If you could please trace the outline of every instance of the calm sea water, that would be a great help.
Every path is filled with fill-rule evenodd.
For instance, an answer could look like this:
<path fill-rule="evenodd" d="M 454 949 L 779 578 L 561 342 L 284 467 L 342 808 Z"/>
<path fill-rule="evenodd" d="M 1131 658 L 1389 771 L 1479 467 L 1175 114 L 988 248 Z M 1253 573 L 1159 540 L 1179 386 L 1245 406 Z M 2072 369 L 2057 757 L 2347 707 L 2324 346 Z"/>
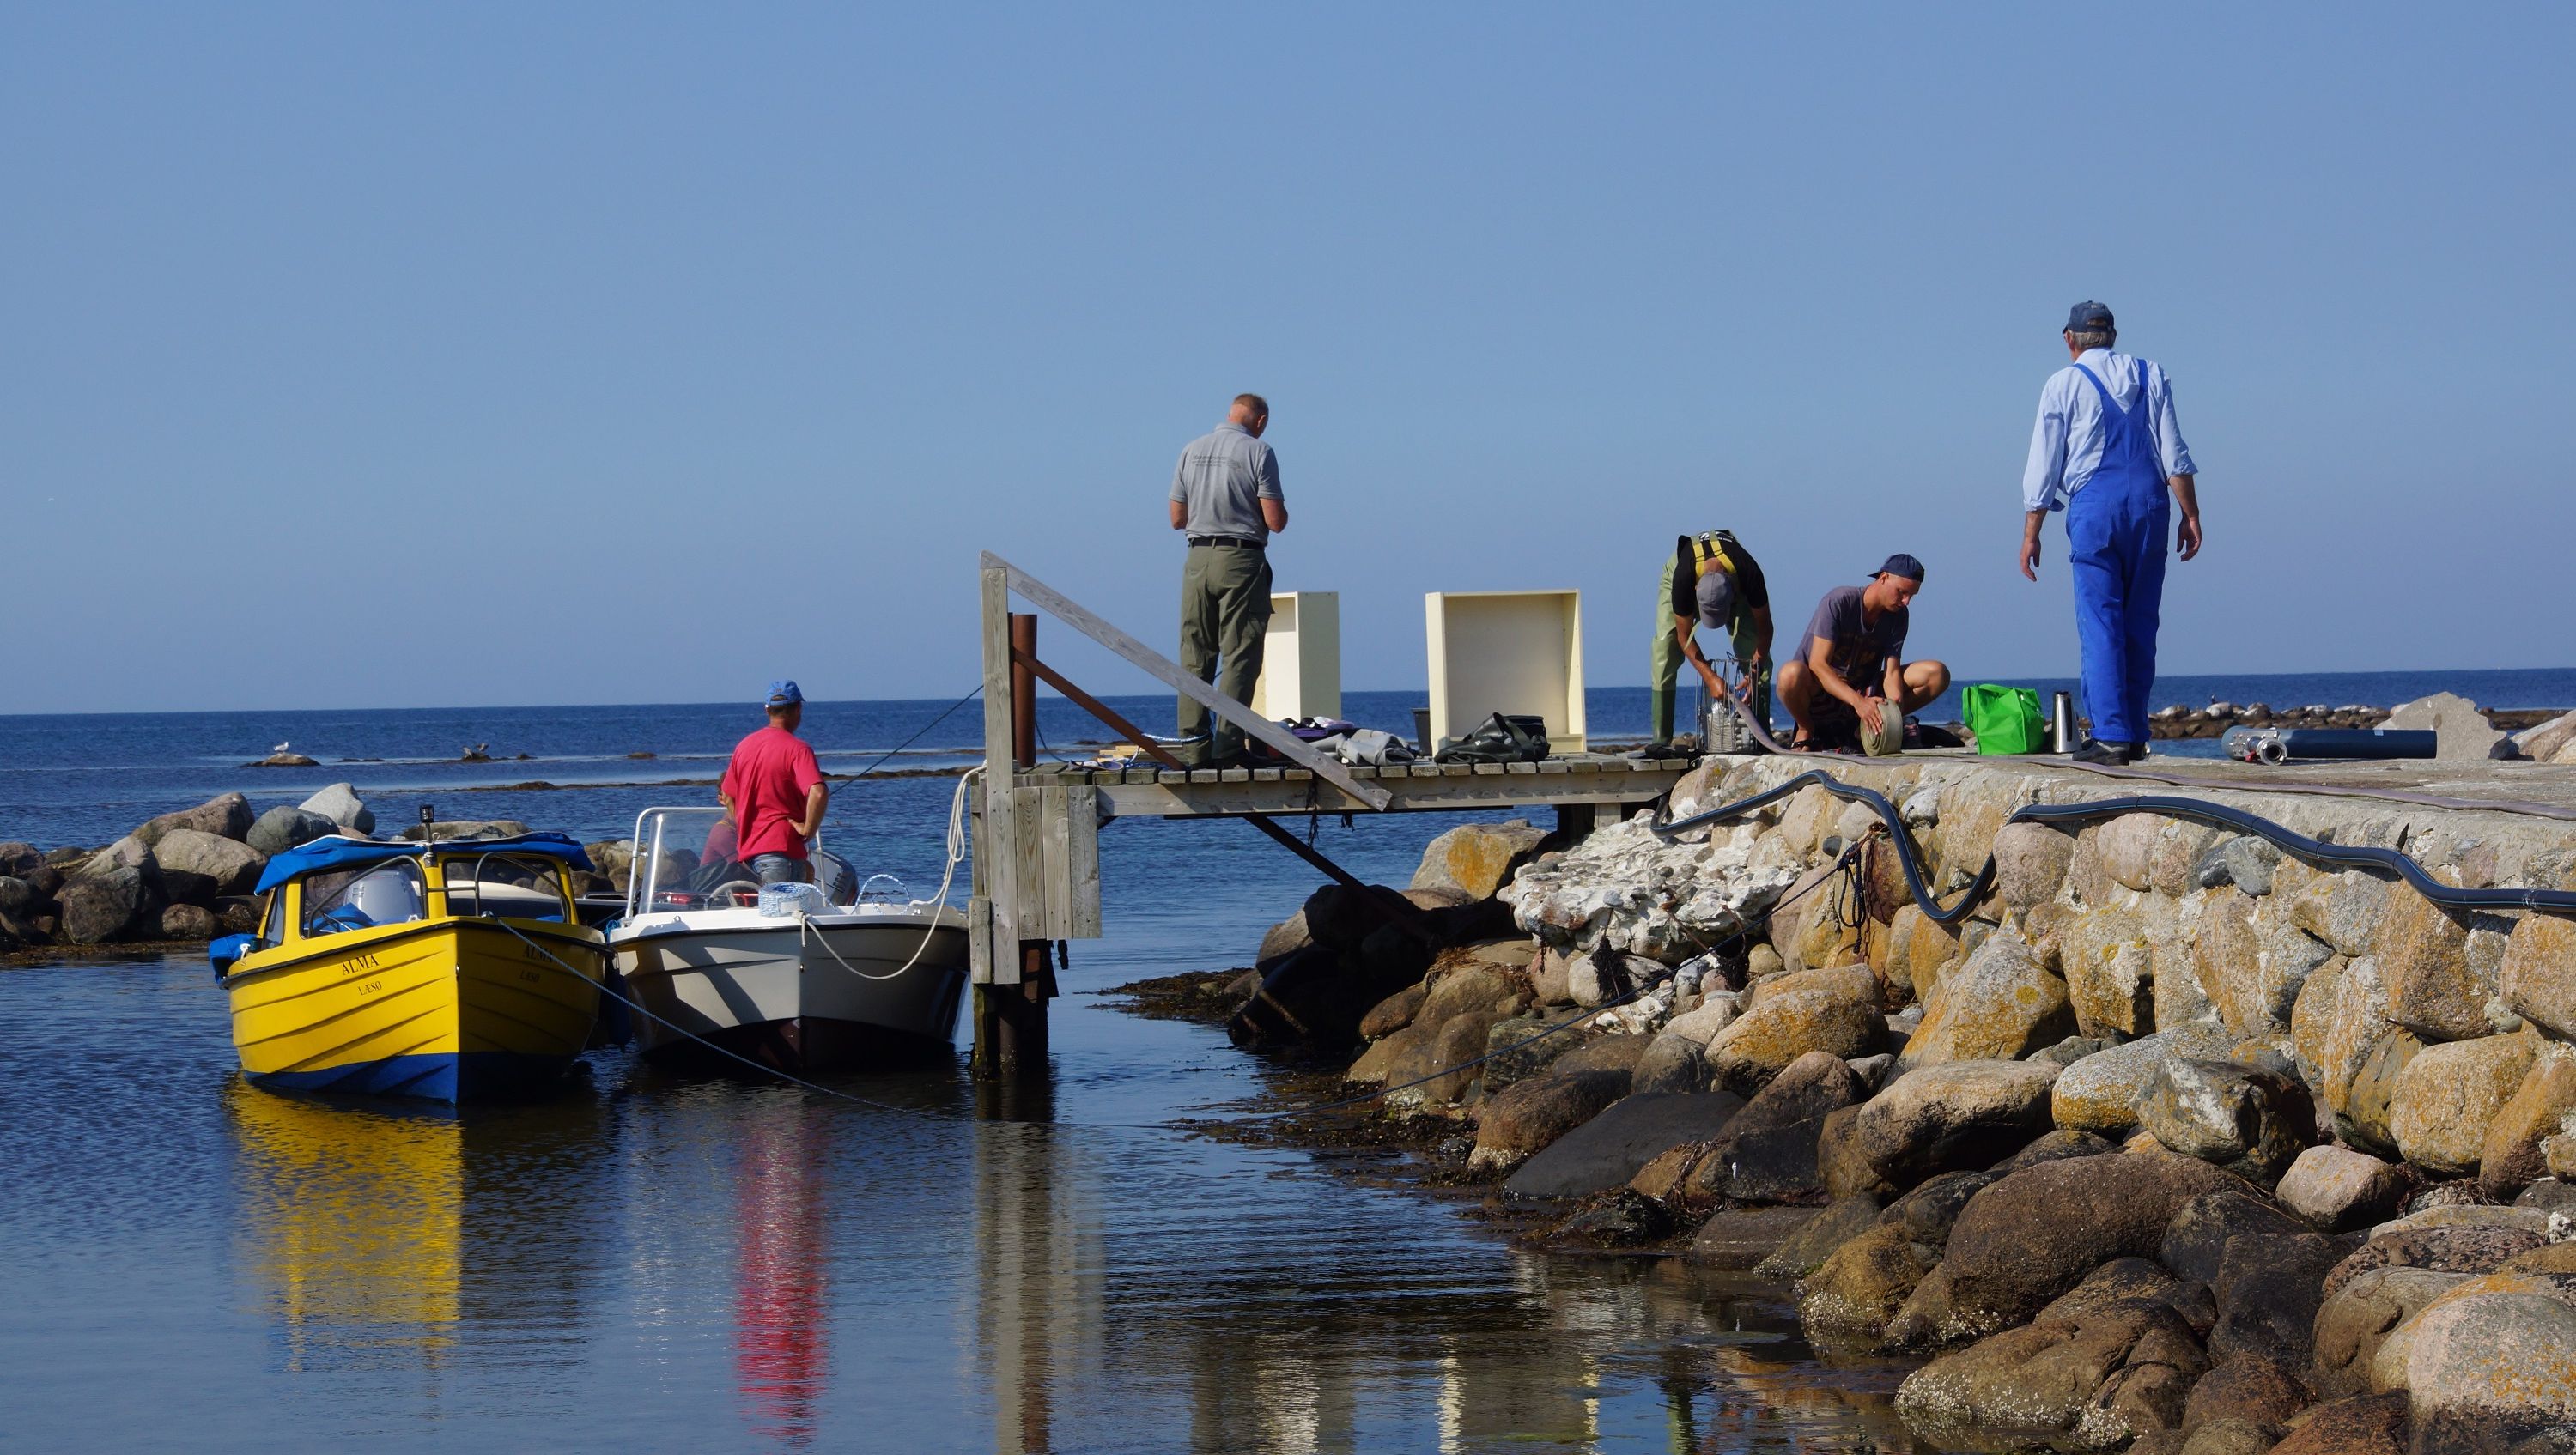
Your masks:
<path fill-rule="evenodd" d="M 1849 1450 L 1906 1448 L 1886 1402 L 1901 1369 L 1819 1364 L 1774 1291 L 1651 1261 L 1523 1255 L 1442 1207 L 1329 1159 L 1134 1126 L 1230 1105 L 1261 1090 L 1261 1071 L 1208 1029 L 1120 1015 L 1097 992 L 1133 977 L 1233 966 L 1312 883 L 1310 873 L 1238 823 L 1115 824 L 1101 842 L 1109 938 L 1076 945 L 1044 1097 L 986 1105 L 955 1070 L 836 1082 L 897 1112 L 788 1087 L 664 1079 L 621 1053 L 595 1053 L 559 1098 L 461 1115 L 270 1096 L 236 1081 L 222 1001 L 198 959 L 100 956 L 0 970 L 1 1443 L 30 1449 L 679 1448 L 1050 1450 Z M 712 777 L 747 715 L 726 706 L 0 718 L 0 837 L 98 844 L 147 816 L 239 787 L 263 808 L 346 778 L 392 823 L 429 801 L 446 818 L 515 818 L 592 837 L 621 832 L 642 805 L 706 800 L 708 789 L 649 784 Z M 865 867 L 936 883 L 951 780 L 922 777 L 844 786 L 826 833 Z M 2175 682 L 2174 697 L 2384 703 L 2447 684 L 2497 706 L 2576 702 L 2576 673 Z M 859 766 L 932 720 L 947 703 L 814 704 L 806 730 L 836 770 Z M 1439 819 L 1325 822 L 1319 843 L 1363 875 L 1401 882 Z M 978 731 L 969 705 L 898 763 L 950 762 Z M 1595 735 L 1640 732 L 1644 695 L 1595 693 Z M 1359 720 L 1402 729 L 1415 697 L 1365 693 L 1349 704 Z M 315 770 L 243 770 L 281 739 L 325 762 Z M 1042 730 L 1057 751 L 1099 732 L 1054 703 Z M 527 761 L 441 763 L 470 741 Z M 527 779 L 586 787 L 507 791 Z M 1154 727 L 1161 699 L 1129 705 Z"/>

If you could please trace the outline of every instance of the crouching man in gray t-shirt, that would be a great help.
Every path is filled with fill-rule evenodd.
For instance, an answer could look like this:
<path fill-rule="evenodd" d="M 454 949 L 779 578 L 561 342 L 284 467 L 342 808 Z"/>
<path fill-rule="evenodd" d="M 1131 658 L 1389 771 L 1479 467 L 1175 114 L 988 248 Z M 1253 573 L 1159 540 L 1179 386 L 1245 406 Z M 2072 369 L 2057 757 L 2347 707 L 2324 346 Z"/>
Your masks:
<path fill-rule="evenodd" d="M 1261 439 L 1270 416 L 1265 399 L 1247 392 L 1234 398 L 1225 423 L 1184 447 L 1169 494 L 1169 521 L 1188 541 L 1181 602 L 1180 661 L 1183 668 L 1238 702 L 1248 702 L 1260 670 L 1273 578 L 1265 556 L 1268 537 L 1289 524 L 1275 454 Z M 1177 728 L 1180 737 L 1206 739 L 1181 746 L 1176 755 L 1192 766 L 1231 766 L 1244 755 L 1244 733 L 1233 724 L 1218 722 L 1210 736 L 1210 713 L 1186 695 L 1178 699 Z"/>
<path fill-rule="evenodd" d="M 1902 651 L 1910 625 L 1910 602 L 1921 588 L 1925 570 L 1915 557 L 1901 552 L 1889 558 L 1865 587 L 1835 587 L 1822 598 L 1795 653 L 1783 654 L 1776 691 L 1797 725 L 1792 748 L 1819 751 L 1866 747 L 1874 753 L 1895 752 L 1902 746 L 1905 714 L 1927 705 L 1947 689 L 1951 673 L 1938 660 L 1902 661 Z"/>

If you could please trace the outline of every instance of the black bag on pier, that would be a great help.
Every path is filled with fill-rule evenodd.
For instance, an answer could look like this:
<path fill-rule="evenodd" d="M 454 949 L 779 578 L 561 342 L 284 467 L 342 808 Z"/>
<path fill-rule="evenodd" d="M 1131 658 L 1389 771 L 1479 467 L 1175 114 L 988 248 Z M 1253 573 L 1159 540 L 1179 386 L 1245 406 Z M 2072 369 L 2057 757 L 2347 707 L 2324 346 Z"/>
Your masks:
<path fill-rule="evenodd" d="M 1444 740 L 1434 758 L 1435 763 L 1452 764 L 1535 762 L 1547 758 L 1551 746 L 1546 734 L 1541 716 L 1496 713 L 1462 738 Z"/>

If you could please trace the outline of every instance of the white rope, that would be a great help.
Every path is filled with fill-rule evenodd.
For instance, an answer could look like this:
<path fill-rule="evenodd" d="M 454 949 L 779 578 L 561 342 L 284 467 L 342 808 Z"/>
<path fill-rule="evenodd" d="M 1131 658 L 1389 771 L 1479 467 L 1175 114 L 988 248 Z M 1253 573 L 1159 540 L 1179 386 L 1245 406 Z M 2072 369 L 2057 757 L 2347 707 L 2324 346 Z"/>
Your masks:
<path fill-rule="evenodd" d="M 968 789 L 984 770 L 979 764 L 961 775 L 952 797 L 952 811 L 945 844 L 946 860 L 937 895 L 931 904 L 930 923 L 911 957 L 894 972 L 880 975 L 858 969 L 842 958 L 830 943 L 828 929 L 819 933 L 821 943 L 833 960 L 849 973 L 872 982 L 898 979 L 917 965 L 940 928 L 956 869 L 967 854 L 970 838 L 965 821 Z M 807 913 L 798 911 L 801 953 L 810 923 Z"/>

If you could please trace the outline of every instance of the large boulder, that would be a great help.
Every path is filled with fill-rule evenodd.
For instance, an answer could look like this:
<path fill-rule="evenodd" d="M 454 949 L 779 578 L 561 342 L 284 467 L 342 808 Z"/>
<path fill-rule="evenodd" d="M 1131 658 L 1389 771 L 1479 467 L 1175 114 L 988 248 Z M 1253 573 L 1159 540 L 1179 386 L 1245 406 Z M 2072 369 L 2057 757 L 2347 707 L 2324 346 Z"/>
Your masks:
<path fill-rule="evenodd" d="M 2404 1360 L 2404 1383 L 2420 1429 L 2431 1423 L 2503 1443 L 2576 1425 L 2576 1309 L 2563 1299 L 2534 1292 L 2500 1292 L 2461 1297 L 2459 1289 L 2414 1318 Z"/>
<path fill-rule="evenodd" d="M 2499 967 L 2502 997 L 2514 1012 L 2562 1037 L 2576 1037 L 2576 975 L 2569 972 L 2576 963 L 2576 920 L 2558 915 L 2534 913 L 2523 915 L 2512 931 Z"/>
<path fill-rule="evenodd" d="M 1513 870 L 1534 853 L 1548 835 L 1520 818 L 1496 823 L 1468 823 L 1442 833 L 1427 845 L 1409 887 L 1415 889 L 1452 890 L 1473 901 L 1492 897 L 1509 878 Z"/>
<path fill-rule="evenodd" d="M 171 901 L 207 907 L 218 897 L 251 893 L 267 858 L 236 839 L 188 828 L 175 828 L 164 833 L 154 850 Z"/>
<path fill-rule="evenodd" d="M 340 827 L 362 835 L 372 834 L 376 822 L 375 817 L 350 783 L 343 782 L 331 785 L 311 796 L 299 806 L 302 811 L 315 814 L 330 820 Z"/>
<path fill-rule="evenodd" d="M 2229 1246 L 2241 1238 L 2279 1239 L 2307 1235 L 2310 1230 L 2299 1220 L 2240 1184 L 2198 1195 L 2179 1207 L 2164 1229 L 2157 1257 L 2167 1269 L 2186 1282 L 2215 1287 Z"/>
<path fill-rule="evenodd" d="M 1650 1161 L 1671 1149 L 1718 1138 L 1746 1103 L 1729 1093 L 1700 1094 L 1634 1094 L 1617 1101 L 1596 1116 L 1551 1141 L 1524 1162 L 1504 1183 L 1504 1193 L 1517 1198 L 1559 1198 L 1581 1196 L 1628 1184 Z"/>
<path fill-rule="evenodd" d="M 2018 1059 L 2075 1033 L 2065 982 L 2042 965 L 2028 944 L 2010 932 L 1991 933 L 1962 966 L 1940 982 L 1926 1002 L 1923 1019 L 1899 1056 L 1899 1066 L 1908 1069 L 1968 1060 Z"/>
<path fill-rule="evenodd" d="M 1819 1134 L 1827 1114 L 1858 1103 L 1866 1092 L 1848 1066 L 1830 1053 L 1818 1051 L 1801 1056 L 1742 1107 L 1690 1178 L 1695 1189 L 1740 1203 L 1801 1201 L 1825 1190 L 1817 1161 Z"/>
<path fill-rule="evenodd" d="M 2160 1253 L 2165 1226 L 2182 1205 L 2200 1194 L 2243 1182 L 2197 1159 L 2153 1151 L 2060 1160 L 2018 1170 L 1977 1194 L 1952 1230 L 1947 1257 L 1954 1303 L 1964 1327 L 2005 1328 L 2028 1318 L 2100 1264 L 2121 1256 L 2153 1257 Z"/>
<path fill-rule="evenodd" d="M 2419 894 L 2408 892 L 2390 896 L 2374 939 L 2380 974 L 2389 994 L 2388 1018 L 2429 1042 L 2475 1039 L 2495 1033 L 2486 1008 L 2499 992 L 2500 965 L 2511 923 L 2492 916 L 2460 914 L 2442 909 Z"/>
<path fill-rule="evenodd" d="M 1880 1178 L 1901 1189 L 1939 1173 L 1987 1167 L 2050 1130 L 2050 1091 L 2060 1069 L 2045 1061 L 1971 1060 L 1923 1068 L 1904 1077 L 1865 1103 L 1855 1120 L 1854 1133 L 1860 1151 Z"/>
<path fill-rule="evenodd" d="M 2219 1164 L 2252 1180 L 2275 1181 L 2313 1137 L 2316 1116 L 2306 1088 L 2293 1076 L 2230 1061 L 2172 1058 L 2159 1065 L 2138 1105 L 2140 1125 L 2167 1149 Z"/>
<path fill-rule="evenodd" d="M 1653 1037 L 1632 1071 L 1634 1093 L 1696 1093 L 1707 1090 L 1710 1080 L 1701 1042 L 1667 1031 Z"/>
<path fill-rule="evenodd" d="M 1898 1393 L 1897 1408 L 1915 1434 L 1947 1447 L 1994 1448 L 1998 1438 L 2084 1450 L 2120 1450 L 2137 1437 L 2179 1427 L 2190 1387 L 2209 1366 L 2189 1326 L 2169 1305 L 2135 1298 L 2069 1317 L 2034 1322 L 1936 1359 L 1907 1378 Z"/>
<path fill-rule="evenodd" d="M 253 814 L 247 798 L 239 792 L 229 792 L 195 807 L 159 816 L 139 826 L 132 835 L 146 846 L 157 847 L 167 834 L 175 830 L 192 830 L 234 840 L 244 839 L 253 821 Z"/>
<path fill-rule="evenodd" d="M 2378 1234 L 2338 1262 L 2323 1280 L 2322 1293 L 2327 1298 L 2361 1275 L 2377 1268 L 2404 1267 L 2476 1275 L 2494 1272 L 2513 1257 L 2547 1246 L 2544 1234 L 2525 1229 L 2490 1225 L 2454 1225 L 2410 1228 Z"/>
<path fill-rule="evenodd" d="M 93 873 L 84 873 L 67 880 L 59 894 L 61 935 L 74 944 L 95 944 L 125 938 L 157 937 L 161 910 L 167 905 L 157 867 L 119 867 Z"/>
<path fill-rule="evenodd" d="M 2155 946 L 2149 937 L 2146 914 L 2106 907 L 2072 917 L 2059 932 L 2060 964 L 2079 1032 L 2088 1036 L 2110 1033 L 2133 1037 L 2150 1030 L 2158 1023 L 2155 1001 L 2157 986 Z"/>
<path fill-rule="evenodd" d="M 1801 1056 L 1821 1051 L 1838 1060 L 1865 1056 L 1876 1050 L 1886 1031 L 1874 990 L 1864 993 L 1856 986 L 1829 982 L 1768 994 L 1728 1023 L 1709 1043 L 1704 1054 L 1716 1083 L 1750 1096 Z"/>
<path fill-rule="evenodd" d="M 2490 1121 L 2479 1159 L 2480 1188 L 2488 1196 L 2500 1201 L 2514 1197 L 2547 1174 L 2542 1143 L 2560 1132 L 2569 1113 L 2576 1110 L 2576 1048 L 2554 1041 L 2542 1044 L 2515 1093 Z"/>
<path fill-rule="evenodd" d="M 2296 1157 L 2278 1184 L 2276 1195 L 2284 1207 L 2329 1234 L 2373 1226 L 2390 1216 L 2413 1188 L 2412 1180 L 2402 1167 L 2342 1146 L 2311 1146 Z"/>
<path fill-rule="evenodd" d="M 2432 730 L 2436 735 L 2436 757 L 2443 761 L 2478 761 L 2511 755 L 2514 749 L 2503 731 L 2495 728 L 2473 702 L 2454 693 L 2440 692 L 2393 707 L 2380 725 L 2387 730 Z"/>
<path fill-rule="evenodd" d="M 2384 1266 L 2359 1274 L 2322 1299 L 2313 1326 L 2313 1382 L 2319 1394 L 2329 1397 L 2368 1393 L 2371 1370 L 2382 1342 L 2389 1334 L 2437 1298 L 2470 1279 L 2472 1274 L 2415 1267 Z"/>
<path fill-rule="evenodd" d="M 326 817 L 282 804 L 260 815 L 245 834 L 248 847 L 271 858 L 310 841 L 337 833 L 339 827 Z"/>
<path fill-rule="evenodd" d="M 2055 899 L 2065 880 L 2074 852 L 2074 837 L 2060 830 L 2039 823 L 2010 823 L 1996 833 L 1993 848 L 1996 870 L 1996 890 L 2006 907 L 2017 914 Z"/>
<path fill-rule="evenodd" d="M 1585 1123 L 1628 1093 L 1629 1074 L 1616 1071 L 1569 1071 L 1544 1074 L 1513 1085 L 1483 1104 L 1477 1138 L 1469 1157 L 1470 1166 L 1508 1172 L 1559 1137 Z"/>
<path fill-rule="evenodd" d="M 2476 1172 L 2490 1125 L 2518 1090 L 2533 1060 L 2533 1043 L 2527 1036 L 2491 1036 L 2430 1046 L 2412 1058 L 2400 1073 L 2390 1111 L 2390 1132 L 2407 1161 L 2443 1177 Z"/>
<path fill-rule="evenodd" d="M 1264 974 L 1256 993 L 1229 1019 L 1227 1031 L 1234 1044 L 1249 1051 L 1297 1047 L 1331 1051 L 1357 1044 L 1359 1020 L 1397 987 L 1419 973 L 1419 964 L 1386 964 L 1365 956 L 1343 956 L 1317 945 L 1284 959 Z M 1472 1059 L 1480 1049 L 1461 1059 Z"/>
<path fill-rule="evenodd" d="M 2224 1026 L 2204 1021 L 2173 1027 L 2081 1058 L 2068 1067 L 2052 1084 L 2052 1116 L 2058 1127 L 2110 1134 L 2123 1134 L 2138 1123 L 2137 1106 L 2161 1066 L 2173 1059 L 2223 1057 L 2235 1042 Z"/>
<path fill-rule="evenodd" d="M 157 937 L 163 940 L 201 942 L 210 940 L 223 931 L 223 924 L 212 911 L 194 904 L 175 904 L 164 909 L 159 918 Z"/>
<path fill-rule="evenodd" d="M 1811 1338 L 1875 1346 L 1937 1257 L 1936 1251 L 1911 1242 L 1902 1227 L 1882 1222 L 1838 1246 L 1797 1288 L 1799 1317 Z"/>

